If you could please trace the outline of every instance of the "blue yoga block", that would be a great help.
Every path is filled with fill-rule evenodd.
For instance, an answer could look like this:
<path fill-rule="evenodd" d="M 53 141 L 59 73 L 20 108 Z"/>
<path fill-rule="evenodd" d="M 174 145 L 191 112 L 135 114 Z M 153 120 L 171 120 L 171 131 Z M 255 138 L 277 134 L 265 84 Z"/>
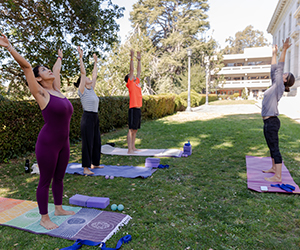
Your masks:
<path fill-rule="evenodd" d="M 189 146 L 184 145 L 183 149 L 185 150 L 183 150 L 185 154 L 190 155 L 192 154 L 192 146 L 191 145 Z"/>
<path fill-rule="evenodd" d="M 88 196 L 77 194 L 75 195 L 70 198 L 69 199 L 69 204 L 71 204 L 81 206 L 86 206 L 86 203 L 89 198 L 90 200 L 90 197 Z"/>
<path fill-rule="evenodd" d="M 108 206 L 110 202 L 109 198 L 103 197 L 92 197 L 88 199 L 86 205 L 88 207 L 99 208 L 103 209 L 107 207 Z"/>
<path fill-rule="evenodd" d="M 145 165 L 145 167 L 157 168 L 160 163 L 160 158 L 146 158 Z"/>

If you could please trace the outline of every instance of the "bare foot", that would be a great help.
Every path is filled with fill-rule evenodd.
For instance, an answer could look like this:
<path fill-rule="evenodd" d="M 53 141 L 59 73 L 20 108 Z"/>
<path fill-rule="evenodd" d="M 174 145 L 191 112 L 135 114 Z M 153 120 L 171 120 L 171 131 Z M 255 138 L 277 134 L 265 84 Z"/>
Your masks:
<path fill-rule="evenodd" d="M 282 182 L 282 178 L 280 177 L 275 176 L 268 178 L 267 177 L 263 178 L 267 181 L 272 182 Z"/>
<path fill-rule="evenodd" d="M 83 173 L 86 175 L 93 175 L 94 173 L 87 168 L 85 166 Z"/>
<path fill-rule="evenodd" d="M 134 151 L 141 151 L 141 149 L 138 149 L 134 148 Z"/>
<path fill-rule="evenodd" d="M 62 216 L 69 215 L 73 215 L 76 213 L 73 211 L 64 210 L 61 205 L 59 206 L 56 205 L 55 208 L 55 216 Z"/>
<path fill-rule="evenodd" d="M 43 214 L 40 222 L 40 225 L 44 227 L 45 229 L 50 230 L 57 228 L 58 228 L 58 225 L 57 225 L 51 221 L 48 214 L 44 215 Z"/>
<path fill-rule="evenodd" d="M 131 154 L 136 154 L 134 150 L 128 150 L 128 152 L 126 153 Z"/>
<path fill-rule="evenodd" d="M 92 165 L 91 166 L 92 169 L 100 168 L 100 169 L 105 167 L 103 166 L 99 166 L 101 165 L 96 166 Z"/>
<path fill-rule="evenodd" d="M 268 169 L 270 170 L 262 170 L 262 172 L 267 173 L 275 173 L 275 169 L 273 168 Z"/>

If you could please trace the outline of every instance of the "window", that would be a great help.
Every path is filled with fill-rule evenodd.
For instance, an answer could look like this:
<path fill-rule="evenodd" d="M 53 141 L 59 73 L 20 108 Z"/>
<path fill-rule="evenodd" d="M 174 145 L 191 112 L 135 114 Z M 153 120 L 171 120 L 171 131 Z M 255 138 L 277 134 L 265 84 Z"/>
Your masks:
<path fill-rule="evenodd" d="M 295 48 L 294 64 L 294 72 L 293 72 L 296 78 L 297 76 L 298 78 L 298 66 L 299 50 L 299 46 L 296 45 Z"/>
<path fill-rule="evenodd" d="M 273 37 L 273 45 L 276 45 L 277 43 L 277 37 L 275 37 L 277 36 Z"/>
<path fill-rule="evenodd" d="M 287 60 L 288 58 L 287 62 L 288 62 L 287 68 L 288 72 L 290 72 L 291 66 L 291 52 L 289 51 L 287 56 L 288 56 Z"/>
<path fill-rule="evenodd" d="M 292 23 L 291 25 L 292 21 L 292 15 L 290 12 L 289 17 L 289 24 L 288 29 L 289 35 L 291 33 L 291 29 Z"/>
<path fill-rule="evenodd" d="M 283 27 L 283 38 L 281 39 L 285 40 L 285 26 L 286 26 L 284 22 Z"/>
<path fill-rule="evenodd" d="M 281 31 L 279 29 L 278 40 L 278 47 L 280 47 L 281 39 Z"/>

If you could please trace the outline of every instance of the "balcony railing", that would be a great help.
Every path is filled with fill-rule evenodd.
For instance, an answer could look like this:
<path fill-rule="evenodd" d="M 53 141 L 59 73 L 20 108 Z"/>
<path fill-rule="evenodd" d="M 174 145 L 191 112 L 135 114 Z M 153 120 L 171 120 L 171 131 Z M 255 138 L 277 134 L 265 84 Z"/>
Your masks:
<path fill-rule="evenodd" d="M 249 65 L 247 66 L 239 66 L 227 67 L 223 67 L 219 73 L 218 73 L 219 75 L 236 74 L 241 74 L 260 73 L 269 73 L 271 68 L 271 65 L 255 65 L 251 66 Z"/>
<path fill-rule="evenodd" d="M 251 88 L 266 88 L 270 86 L 271 84 L 271 79 L 261 79 L 257 80 L 250 80 L 232 81 L 227 81 L 222 85 L 221 83 L 219 86 L 220 89 L 224 88 L 246 88 L 244 87 Z"/>

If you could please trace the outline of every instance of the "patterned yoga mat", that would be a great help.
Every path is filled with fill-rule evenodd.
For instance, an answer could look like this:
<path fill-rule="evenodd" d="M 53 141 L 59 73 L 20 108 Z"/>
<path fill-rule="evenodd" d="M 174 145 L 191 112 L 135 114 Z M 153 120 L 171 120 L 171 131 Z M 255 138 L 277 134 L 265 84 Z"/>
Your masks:
<path fill-rule="evenodd" d="M 36 202 L 6 198 L 0 197 L 0 225 L 12 227 L 37 234 L 45 234 L 56 237 L 72 240 L 82 239 L 83 240 L 89 240 L 97 242 L 105 242 L 123 226 L 127 224 L 132 217 L 122 213 L 110 212 L 93 209 L 67 206 L 62 206 L 66 210 L 71 210 L 75 212 L 75 215 L 61 216 L 54 216 L 54 204 L 49 204 L 48 208 L 48 212 L 51 220 L 59 226 L 59 228 L 51 230 L 47 230 L 39 224 L 40 220 L 40 216 Z"/>

